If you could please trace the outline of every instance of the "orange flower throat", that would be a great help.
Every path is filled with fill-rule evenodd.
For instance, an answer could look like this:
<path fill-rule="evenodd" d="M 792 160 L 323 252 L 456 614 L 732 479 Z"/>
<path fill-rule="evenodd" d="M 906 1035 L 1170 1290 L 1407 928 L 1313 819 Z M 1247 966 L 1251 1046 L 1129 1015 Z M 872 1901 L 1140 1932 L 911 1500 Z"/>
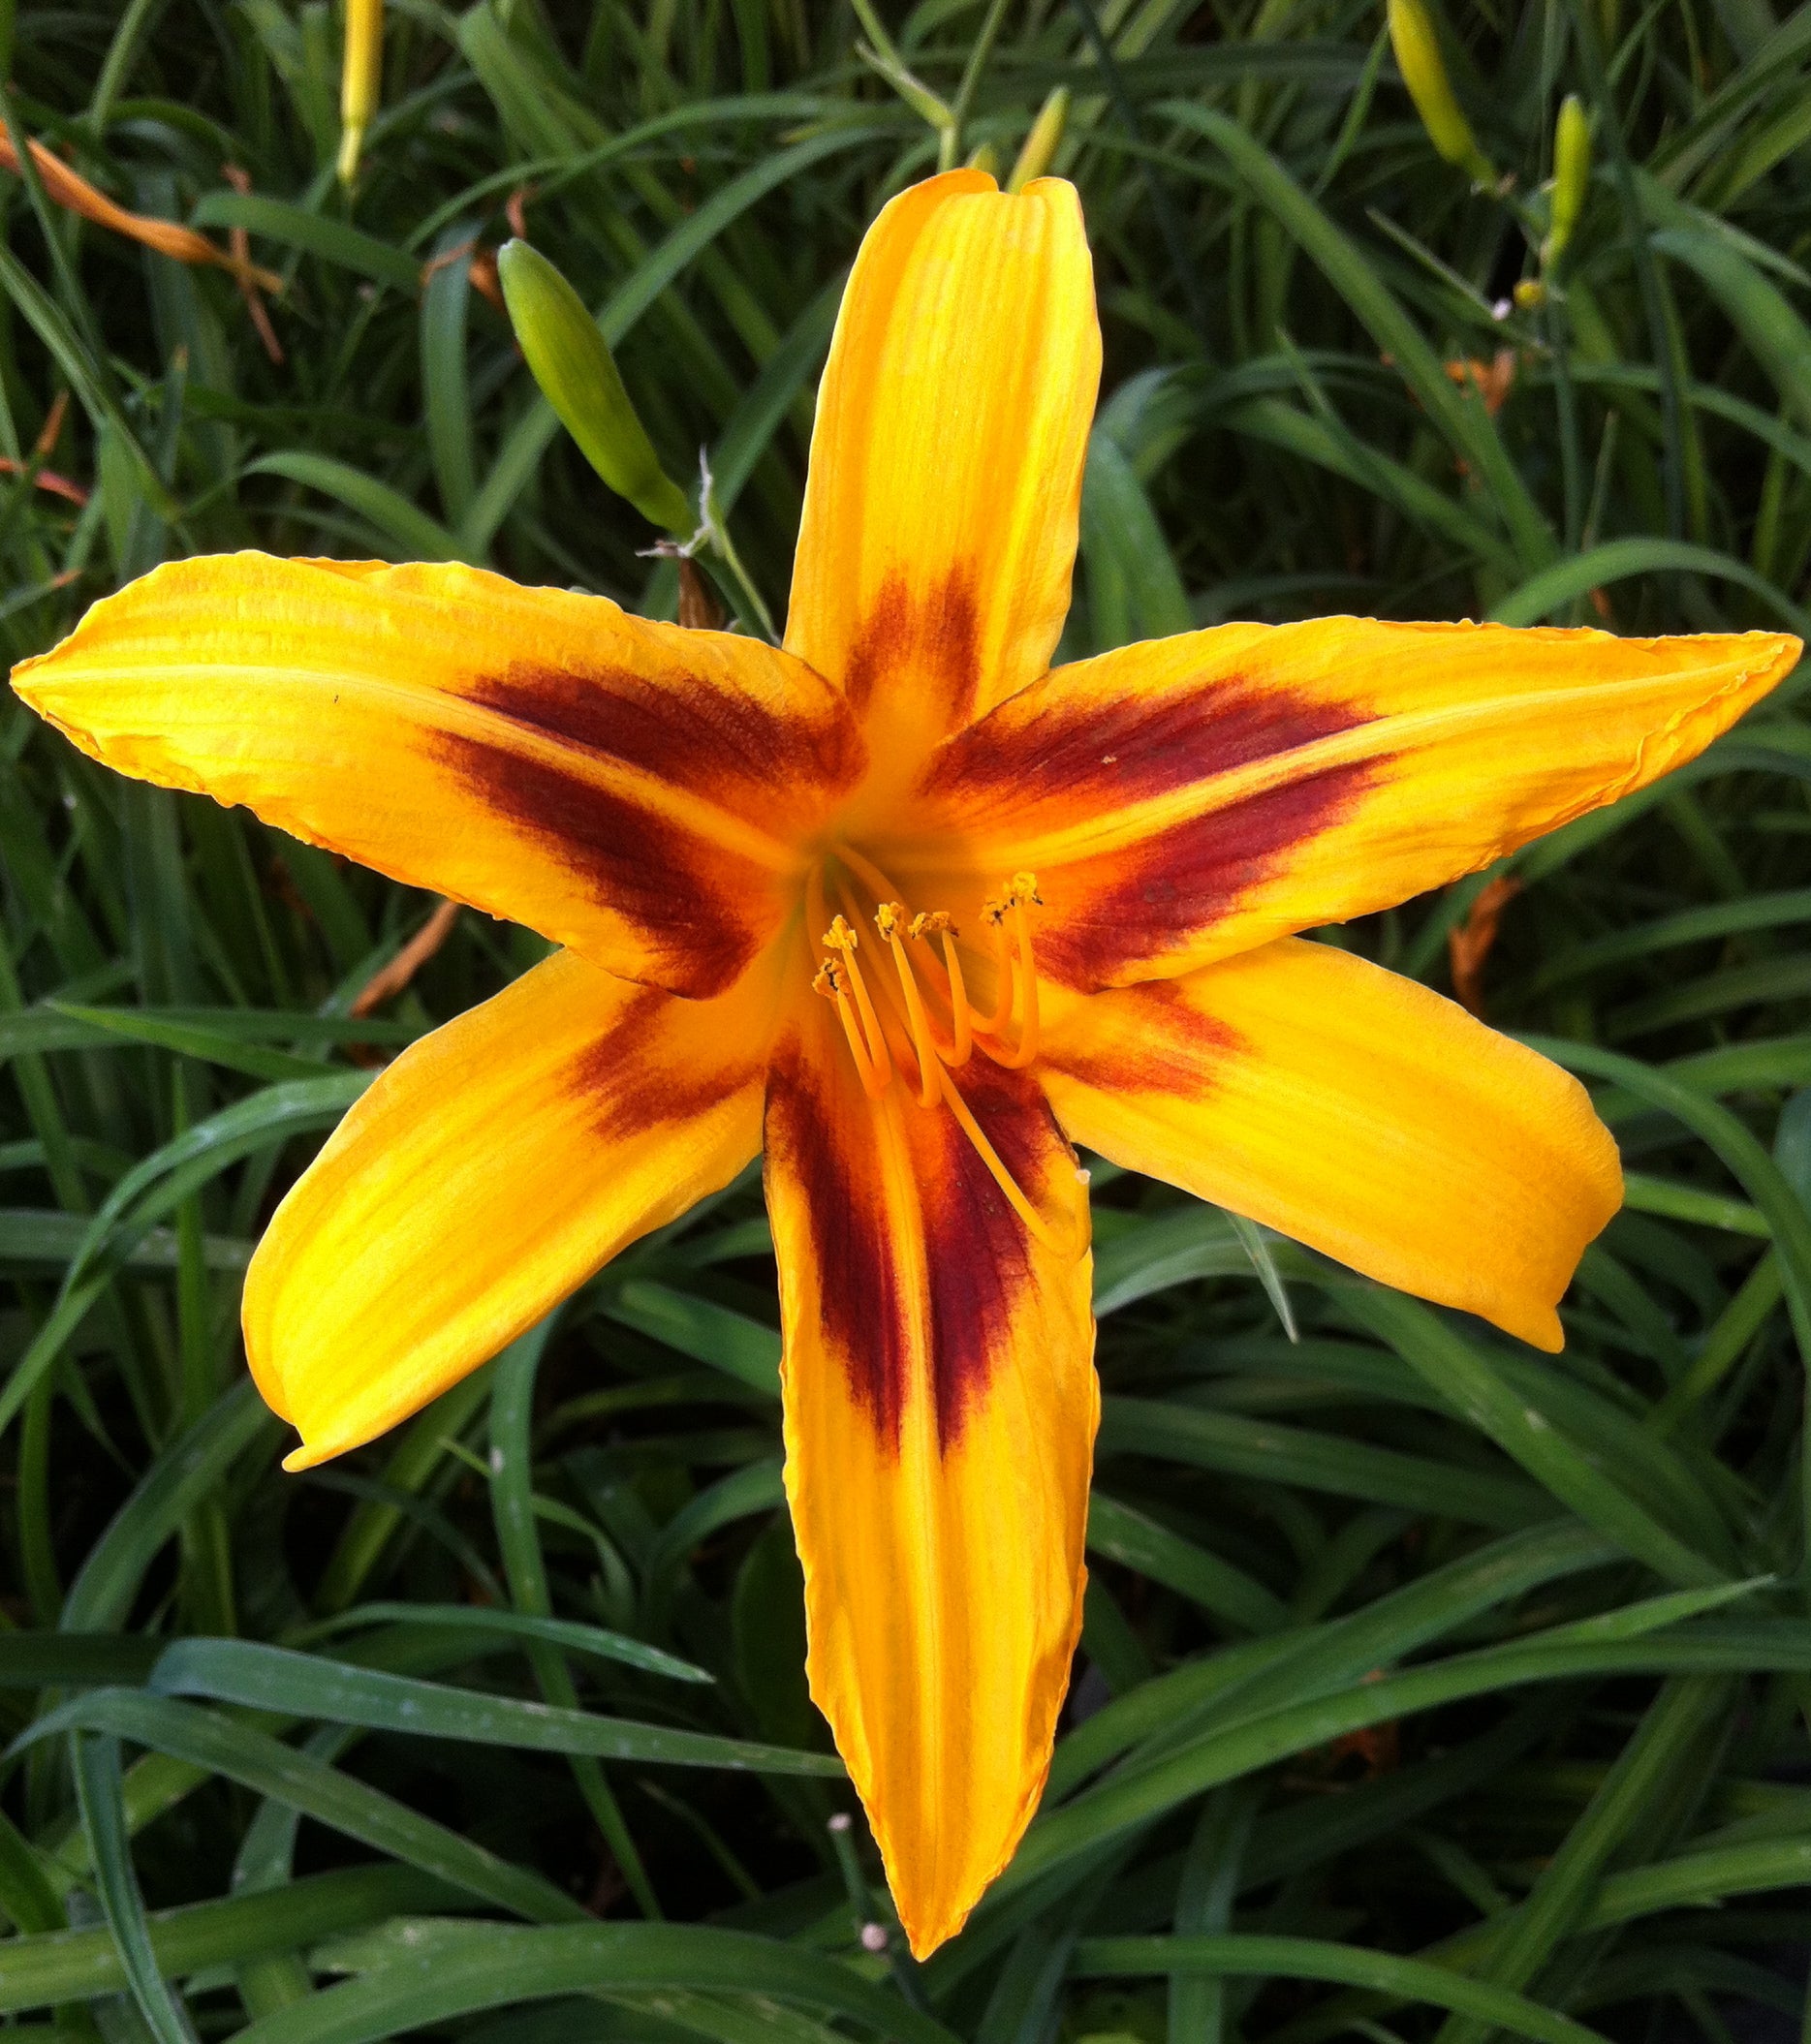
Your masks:
<path fill-rule="evenodd" d="M 950 1074 L 967 1065 L 977 1050 L 1004 1069 L 1022 1069 L 1037 1057 L 1040 1034 L 1039 992 L 1030 908 L 1042 905 L 1034 873 L 1020 872 L 981 912 L 997 986 L 992 1008 L 982 1014 L 969 1001 L 955 922 L 946 911 L 910 911 L 886 874 L 858 852 L 840 844 L 808 876 L 806 912 L 810 927 L 821 930 L 813 989 L 834 1004 L 864 1091 L 875 1099 L 915 1072 L 918 1103 L 924 1108 L 946 1105 L 1028 1229 L 1048 1249 L 1061 1250 L 1060 1239 L 1000 1160 Z M 872 991 L 858 957 L 861 925 L 871 920 L 893 971 L 878 970 Z M 831 895 L 839 907 L 826 921 Z"/>

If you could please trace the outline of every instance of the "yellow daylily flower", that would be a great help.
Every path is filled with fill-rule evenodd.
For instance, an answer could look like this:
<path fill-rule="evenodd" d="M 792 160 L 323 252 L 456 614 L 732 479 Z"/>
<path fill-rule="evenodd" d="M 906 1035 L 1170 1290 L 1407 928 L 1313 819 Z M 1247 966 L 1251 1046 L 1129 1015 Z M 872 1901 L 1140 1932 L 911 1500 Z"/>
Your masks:
<path fill-rule="evenodd" d="M 1556 1301 L 1621 1197 L 1616 1149 L 1575 1079 L 1421 986 L 1296 934 L 1438 886 L 1691 758 L 1793 667 L 1798 643 L 1771 634 L 1633 640 L 1601 633 L 1332 619 L 1277 628 L 1234 623 L 1046 670 L 1069 602 L 1081 475 L 1101 359 L 1089 255 L 1076 191 L 1047 177 L 1013 197 L 972 169 L 931 178 L 890 202 L 860 248 L 823 379 L 785 647 L 633 618 L 601 597 L 521 587 L 471 568 L 216 557 L 165 566 L 95 607 L 60 647 L 16 671 L 17 692 L 87 753 L 130 774 L 244 804 L 301 838 L 538 930 L 566 948 L 385 1070 L 280 1207 L 252 1263 L 243 1299 L 247 1356 L 265 1396 L 301 1431 L 298 1468 L 368 1441 L 497 1351 L 617 1252 L 764 1155 L 780 1280 L 788 1494 L 806 1576 L 810 1684 L 866 1808 L 915 1952 L 948 1939 L 1011 1856 L 1040 1795 L 1078 1630 L 1095 1384 L 1086 1185 L 1072 1141 L 1273 1226 L 1370 1275 L 1558 1349 Z"/>

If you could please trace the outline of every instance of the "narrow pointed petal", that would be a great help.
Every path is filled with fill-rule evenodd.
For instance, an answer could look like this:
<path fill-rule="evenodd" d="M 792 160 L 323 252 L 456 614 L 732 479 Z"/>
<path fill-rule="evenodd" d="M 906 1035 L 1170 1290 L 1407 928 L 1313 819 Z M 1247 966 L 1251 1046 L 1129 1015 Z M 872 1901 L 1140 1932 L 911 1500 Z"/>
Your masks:
<path fill-rule="evenodd" d="M 1555 1309 L 1584 1249 L 1621 1205 L 1617 1149 L 1576 1078 L 1421 986 L 1321 943 L 1290 939 L 1187 976 L 1066 1001 L 1050 1025 L 1040 1071 L 1059 1120 L 1074 1141 L 1285 1233 L 1393 1286 L 1477 1314 L 1540 1347 L 1557 1351 L 1564 1340 Z"/>
<path fill-rule="evenodd" d="M 97 605 L 58 647 L 14 671 L 17 694 L 88 754 L 128 774 L 249 806 L 270 823 L 391 875 L 525 923 L 610 971 L 697 997 L 728 987 L 780 920 L 798 843 L 859 768 L 859 742 L 840 699 L 797 662 L 751 640 L 635 620 L 603 597 L 523 587 L 465 566 L 309 563 L 247 553 L 168 564 Z"/>
<path fill-rule="evenodd" d="M 810 1017 L 777 1057 L 767 1097 L 765 1171 L 781 1279 L 788 1493 L 806 1581 L 810 1684 L 866 1808 L 912 1948 L 921 1957 L 953 1934 L 1015 1847 L 1042 1790 L 1078 1628 L 1088 1475 L 1097 1415 L 1085 1186 L 1034 1084 L 977 1060 L 961 1075 L 975 1119 L 1063 1241 L 1055 1252 L 1032 1238 L 946 1108 L 921 1109 L 898 1083 L 874 1101 L 859 1088 L 845 1048 Z"/>
<path fill-rule="evenodd" d="M 920 736 L 940 736 L 1045 671 L 1068 608 L 1084 453 L 1099 381 L 1100 346 L 1088 248 L 1076 190 L 1061 179 L 1037 179 L 1018 196 L 1001 194 L 984 171 L 952 170 L 909 189 L 888 203 L 863 241 L 845 295 L 820 392 L 786 646 L 846 691 L 857 708 Z"/>
<path fill-rule="evenodd" d="M 712 1001 L 687 1001 L 610 977 L 569 952 L 555 955 L 495 997 L 412 1046 L 375 1081 L 278 1208 L 248 1271 L 242 1310 L 247 1355 L 262 1393 L 304 1437 L 289 1467 L 308 1467 L 366 1441 L 416 1410 L 522 1333 L 618 1251 L 726 1183 L 757 1154 L 770 1011 L 765 972 Z"/>
<path fill-rule="evenodd" d="M 1239 624 L 1137 645 L 1051 673 L 940 748 L 923 778 L 924 810 L 916 843 L 875 852 L 914 896 L 965 910 L 952 845 L 971 875 L 1035 871 L 1046 905 L 1038 924 L 1039 960 L 1065 983 L 1084 989 L 1173 975 L 1287 934 L 1388 907 L 1471 871 L 1587 811 L 1618 799 L 1692 758 L 1793 669 L 1799 641 L 1771 633 L 1623 640 L 1599 632 L 1330 619 L 1278 628 Z"/>

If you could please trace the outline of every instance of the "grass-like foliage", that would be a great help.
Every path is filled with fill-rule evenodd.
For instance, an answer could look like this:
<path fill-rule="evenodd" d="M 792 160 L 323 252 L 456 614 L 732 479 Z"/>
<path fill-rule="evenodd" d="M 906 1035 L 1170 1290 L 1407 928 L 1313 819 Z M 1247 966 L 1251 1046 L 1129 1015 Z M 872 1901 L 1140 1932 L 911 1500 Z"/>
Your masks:
<path fill-rule="evenodd" d="M 1811 1866 L 1804 1370 L 1811 1347 L 1811 735 L 1788 688 L 1684 774 L 1526 851 L 1479 980 L 1478 879 L 1336 938 L 1446 988 L 1451 934 L 1489 1010 L 1587 1078 L 1630 1166 L 1630 1206 L 1584 1260 L 1556 1359 L 1373 1286 L 1132 1177 L 1097 1180 L 1102 1429 L 1084 1643 L 1043 1814 L 964 1936 L 921 1970 L 858 1935 L 888 1916 L 877 1867 L 803 1687 L 799 1579 L 780 1501 L 773 1266 L 753 1180 L 621 1258 L 542 1329 L 393 1437 L 337 1465 L 287 1477 L 236 1339 L 240 1275 L 272 1203 L 385 1056 L 521 971 L 540 942 L 467 913 L 399 992 L 352 1009 L 436 906 L 228 811 L 114 779 L 0 702 L 0 2011 L 59 2039 L 355 2044 L 415 2029 L 484 2044 L 822 2038 L 1373 2041 L 1798 2036 Z M 350 202 L 336 182 L 339 24 L 325 0 L 77 0 L 1 10 L 16 174 L 0 177 L 0 635 L 11 658 L 47 646 L 92 598 L 169 556 L 213 549 L 469 559 L 672 615 L 676 573 L 554 427 L 486 291 L 511 211 L 594 305 L 669 472 L 694 478 L 701 446 L 752 578 L 782 606 L 818 367 L 859 234 L 890 189 L 984 145 L 1005 170 L 1054 86 L 1072 94 L 1055 167 L 1081 186 L 1096 255 L 1108 354 L 1069 652 L 1233 617 L 1492 615 L 1640 631 L 1795 625 L 1811 544 L 1811 15 L 1754 0 L 1476 0 L 1442 28 L 1452 83 L 1500 189 L 1438 156 L 1402 87 L 1375 0 L 939 0 L 873 23 L 819 0 L 394 1 L 382 105 Z M 127 209 L 192 226 L 281 276 L 260 322 L 229 268 L 191 266 L 72 213 L 25 149 L 35 137 Z M 1555 117 L 1570 91 L 1594 122 L 1593 175 L 1570 247 L 1538 293 Z"/>

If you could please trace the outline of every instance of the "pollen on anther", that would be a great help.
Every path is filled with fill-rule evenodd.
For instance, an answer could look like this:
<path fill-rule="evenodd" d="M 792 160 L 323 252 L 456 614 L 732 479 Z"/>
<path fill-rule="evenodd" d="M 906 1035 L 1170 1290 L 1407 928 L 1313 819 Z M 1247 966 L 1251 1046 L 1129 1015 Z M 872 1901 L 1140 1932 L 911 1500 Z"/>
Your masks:
<path fill-rule="evenodd" d="M 946 911 L 919 912 L 913 918 L 907 933 L 914 940 L 923 940 L 942 935 L 956 936 L 958 932 L 952 918 Z"/>
<path fill-rule="evenodd" d="M 984 921 L 990 927 L 997 930 L 1003 925 L 1008 912 L 1008 904 L 1004 901 L 990 897 L 983 903 L 982 914 Z"/>
<path fill-rule="evenodd" d="M 901 930 L 905 914 L 904 904 L 885 900 L 877 905 L 873 917 L 883 941 L 890 941 Z"/>
<path fill-rule="evenodd" d="M 1042 898 L 1037 889 L 1037 878 L 1034 872 L 1022 871 L 1013 876 L 1007 897 L 1009 907 L 1033 904 L 1043 906 Z"/>
<path fill-rule="evenodd" d="M 859 942 L 858 932 L 851 926 L 842 914 L 838 913 L 820 941 L 825 948 L 849 953 L 856 949 Z"/>
<path fill-rule="evenodd" d="M 813 991 L 829 1000 L 836 1000 L 843 991 L 843 976 L 840 968 L 834 960 L 827 960 L 822 963 L 812 982 Z"/>

